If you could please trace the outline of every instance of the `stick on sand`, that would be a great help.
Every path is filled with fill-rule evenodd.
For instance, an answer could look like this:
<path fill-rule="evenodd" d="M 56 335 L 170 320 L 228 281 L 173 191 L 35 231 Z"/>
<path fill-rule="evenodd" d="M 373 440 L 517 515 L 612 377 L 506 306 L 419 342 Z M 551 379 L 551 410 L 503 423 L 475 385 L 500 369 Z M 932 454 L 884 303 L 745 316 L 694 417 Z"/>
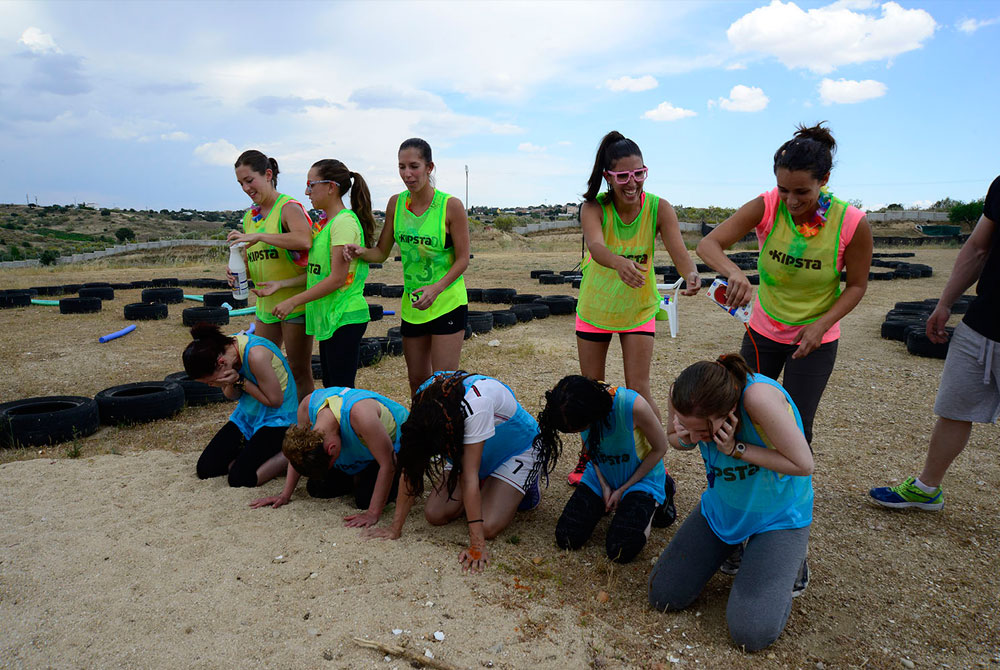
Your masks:
<path fill-rule="evenodd" d="M 367 648 L 378 650 L 386 654 L 400 657 L 406 660 L 418 663 L 439 670 L 460 670 L 457 666 L 451 664 L 440 660 L 428 657 L 422 654 L 418 654 L 399 646 L 382 644 L 376 641 L 353 637 L 353 641 L 360 646 Z"/>

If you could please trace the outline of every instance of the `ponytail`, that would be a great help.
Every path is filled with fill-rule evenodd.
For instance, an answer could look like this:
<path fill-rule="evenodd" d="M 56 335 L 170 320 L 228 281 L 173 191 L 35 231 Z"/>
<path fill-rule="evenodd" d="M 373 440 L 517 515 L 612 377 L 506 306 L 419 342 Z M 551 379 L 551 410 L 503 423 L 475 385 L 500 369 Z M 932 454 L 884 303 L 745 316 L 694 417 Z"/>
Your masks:
<path fill-rule="evenodd" d="M 217 325 L 202 322 L 197 324 L 189 330 L 194 340 L 187 345 L 182 355 L 185 371 L 190 379 L 199 379 L 210 376 L 216 369 L 219 356 L 225 353 L 227 347 L 234 342 L 234 339 L 222 333 Z"/>
<path fill-rule="evenodd" d="M 700 361 L 686 368 L 677 378 L 671 390 L 671 403 L 675 410 L 682 414 L 699 417 L 715 417 L 727 415 L 738 402 L 752 370 L 740 354 L 732 353 L 723 355 L 714 361 Z"/>
<path fill-rule="evenodd" d="M 364 237 L 364 247 L 372 247 L 374 243 L 375 219 L 372 210 L 372 202 L 369 188 L 360 173 L 349 172 L 352 183 L 350 199 L 351 207 L 361 224 Z"/>
<path fill-rule="evenodd" d="M 632 140 L 627 138 L 617 131 L 610 131 L 600 142 L 592 171 L 587 183 L 587 189 L 583 196 L 585 202 L 594 202 L 603 182 L 603 174 L 605 170 L 609 170 L 615 161 L 628 156 L 637 156 L 642 157 L 641 151 L 636 143 Z"/>
<path fill-rule="evenodd" d="M 774 155 L 774 173 L 781 167 L 791 171 L 809 171 L 813 178 L 821 180 L 832 171 L 833 163 L 833 156 L 836 151 L 836 142 L 828 128 L 823 126 L 824 121 L 812 127 L 806 127 L 800 123 L 792 139 L 781 145 Z"/>

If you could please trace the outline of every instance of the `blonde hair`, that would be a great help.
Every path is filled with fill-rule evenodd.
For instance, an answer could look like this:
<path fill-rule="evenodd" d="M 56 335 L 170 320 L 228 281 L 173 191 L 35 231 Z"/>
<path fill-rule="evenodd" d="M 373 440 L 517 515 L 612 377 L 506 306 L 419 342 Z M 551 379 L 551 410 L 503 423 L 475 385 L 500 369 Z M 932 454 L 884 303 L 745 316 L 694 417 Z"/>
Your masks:
<path fill-rule="evenodd" d="M 292 426 L 286 431 L 282 445 L 282 452 L 296 471 L 301 475 L 310 478 L 323 478 L 329 469 L 329 456 L 324 448 L 324 437 L 320 432 L 310 428 L 304 428 L 297 426 Z"/>

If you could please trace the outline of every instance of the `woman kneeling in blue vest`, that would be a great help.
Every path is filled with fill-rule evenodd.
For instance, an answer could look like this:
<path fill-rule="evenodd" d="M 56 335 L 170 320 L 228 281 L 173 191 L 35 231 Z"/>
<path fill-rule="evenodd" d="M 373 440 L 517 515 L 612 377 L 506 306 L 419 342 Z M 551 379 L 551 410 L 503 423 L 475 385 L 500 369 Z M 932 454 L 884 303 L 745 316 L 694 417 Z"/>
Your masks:
<path fill-rule="evenodd" d="M 752 372 L 740 354 L 727 354 L 714 361 L 701 361 L 685 369 L 674 383 L 670 399 L 668 440 L 680 450 L 699 448 L 705 464 L 708 485 L 697 508 L 685 520 L 653 568 L 649 582 L 649 601 L 654 608 L 664 611 L 682 610 L 691 605 L 728 556 L 745 542 L 742 563 L 732 585 L 727 608 L 727 620 L 731 638 L 748 652 L 770 646 L 783 631 L 791 610 L 793 591 L 805 560 L 812 515 L 812 453 L 804 435 L 801 415 L 786 391 L 774 380 Z"/>
<path fill-rule="evenodd" d="M 556 453 L 537 446 L 538 426 L 534 419 L 518 402 L 508 386 L 490 377 L 458 371 L 437 373 L 417 388 L 408 420 L 403 425 L 398 461 L 405 484 L 397 502 L 392 527 L 367 530 L 368 536 L 395 539 L 400 537 L 407 515 L 416 497 L 422 494 L 425 474 L 430 474 L 434 484 L 425 506 L 425 517 L 432 525 L 444 525 L 465 514 L 469 532 L 469 547 L 458 556 L 463 569 L 478 572 L 489 564 L 485 541 L 494 537 L 509 525 L 518 510 L 526 511 L 537 506 L 539 500 L 538 475 L 542 471 L 549 473 L 555 464 Z"/>
<path fill-rule="evenodd" d="M 667 441 L 654 410 L 636 391 L 611 385 L 579 375 L 568 375 L 546 394 L 546 404 L 539 416 L 542 443 L 560 444 L 558 432 L 571 433 L 581 432 L 585 454 L 590 457 L 580 483 L 567 503 L 556 526 L 556 542 L 563 549 L 578 549 L 589 539 L 602 516 L 614 512 L 606 538 L 607 557 L 614 562 L 626 563 L 634 559 L 647 542 L 656 508 L 666 502 L 665 488 L 666 474 L 663 459 L 667 449 Z"/>
<path fill-rule="evenodd" d="M 387 502 L 396 498 L 397 480 L 394 459 L 400 445 L 401 427 L 408 417 L 406 408 L 392 400 L 371 391 L 341 387 L 331 387 L 314 391 L 304 398 L 298 409 L 298 425 L 288 428 L 282 447 L 288 466 L 285 486 L 279 495 L 256 500 L 249 504 L 254 508 L 266 506 L 279 507 L 289 502 L 301 476 L 308 477 L 307 492 L 315 498 L 333 498 L 354 492 L 356 507 L 367 511 L 343 517 L 347 527 L 369 527 L 377 523 Z"/>

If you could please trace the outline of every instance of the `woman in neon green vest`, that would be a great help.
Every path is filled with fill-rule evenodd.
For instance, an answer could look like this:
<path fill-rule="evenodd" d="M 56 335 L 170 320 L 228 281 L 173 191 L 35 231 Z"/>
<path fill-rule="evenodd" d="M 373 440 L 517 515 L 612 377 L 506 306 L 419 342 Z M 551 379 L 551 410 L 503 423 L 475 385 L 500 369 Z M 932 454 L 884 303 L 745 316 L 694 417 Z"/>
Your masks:
<path fill-rule="evenodd" d="M 249 276 L 255 285 L 304 275 L 306 255 L 312 243 L 311 221 L 300 203 L 277 190 L 278 161 L 256 150 L 249 150 L 240 155 L 235 164 L 236 176 L 242 188 L 255 204 L 243 217 L 243 232 L 233 230 L 228 237 L 229 244 L 246 243 L 245 254 Z M 258 298 L 256 306 L 255 333 L 280 346 L 284 345 L 300 399 L 314 389 L 311 371 L 312 337 L 306 334 L 304 306 L 284 318 L 274 315 L 273 306 L 303 289 L 295 286 Z"/>
<path fill-rule="evenodd" d="M 581 375 L 597 380 L 606 380 L 606 359 L 613 333 L 618 333 L 623 355 L 625 386 L 641 395 L 660 419 L 660 412 L 650 390 L 650 370 L 657 314 L 660 302 L 654 271 L 655 237 L 659 236 L 686 284 L 683 295 L 694 295 L 700 290 L 700 277 L 682 239 L 677 218 L 671 203 L 643 190 L 648 171 L 637 143 L 612 130 L 600 142 L 581 210 L 581 224 L 588 252 L 582 266 L 583 274 L 578 300 L 576 326 L 577 344 Z M 658 525 L 668 525 L 672 520 L 672 480 L 667 476 L 667 499 L 660 517 L 669 512 L 670 518 L 657 518 Z M 582 450 L 580 461 L 570 477 L 570 484 L 579 483 L 587 464 L 586 455 Z M 604 181 L 609 190 L 598 193 Z"/>
<path fill-rule="evenodd" d="M 272 308 L 275 316 L 284 317 L 295 312 L 300 305 L 305 305 L 306 332 L 319 341 L 323 383 L 324 387 L 354 387 L 359 358 L 360 343 L 370 319 L 368 306 L 363 294 L 363 287 L 369 271 L 368 264 L 360 259 L 346 261 L 342 250 L 346 244 L 371 246 L 373 240 L 375 223 L 369 190 L 365 181 L 359 173 L 351 172 L 340 160 L 324 159 L 313 164 L 308 174 L 305 191 L 314 208 L 323 211 L 322 217 L 314 224 L 314 237 L 308 258 L 307 274 L 287 279 L 268 282 L 257 288 L 258 295 L 265 296 L 287 287 L 305 284 L 307 290 L 292 295 Z M 351 209 L 344 208 L 343 197 L 350 190 Z"/>
<path fill-rule="evenodd" d="M 866 290 L 873 244 L 871 231 L 863 212 L 829 193 L 825 188 L 830 176 L 836 143 L 828 128 L 819 125 L 809 128 L 800 125 L 794 137 L 776 150 L 773 167 L 778 187 L 751 200 L 704 238 L 698 245 L 698 255 L 709 265 L 728 278 L 727 306 L 743 306 L 753 300 L 751 316 L 740 352 L 755 371 L 776 380 L 784 367 L 783 385 L 801 412 L 805 437 L 811 444 L 813 422 L 818 405 L 834 366 L 840 334 L 839 321 L 859 303 Z M 758 261 L 760 284 L 756 296 L 744 272 L 730 260 L 723 251 L 752 231 L 756 232 L 761 249 Z M 841 290 L 841 273 L 846 267 L 846 286 Z"/>
<path fill-rule="evenodd" d="M 470 242 L 467 216 L 462 201 L 435 189 L 431 175 L 434 168 L 430 146 L 424 139 L 412 138 L 403 142 L 398 153 L 399 173 L 407 189 L 401 193 L 391 197 L 386 207 L 385 222 L 375 248 L 365 248 L 351 244 L 344 245 L 344 259 L 360 258 L 368 263 L 385 261 L 395 242 L 400 246 L 404 278 L 404 291 L 401 313 L 401 332 L 411 394 L 437 370 L 457 370 L 466 326 L 468 301 L 463 275 L 468 266 Z"/>

